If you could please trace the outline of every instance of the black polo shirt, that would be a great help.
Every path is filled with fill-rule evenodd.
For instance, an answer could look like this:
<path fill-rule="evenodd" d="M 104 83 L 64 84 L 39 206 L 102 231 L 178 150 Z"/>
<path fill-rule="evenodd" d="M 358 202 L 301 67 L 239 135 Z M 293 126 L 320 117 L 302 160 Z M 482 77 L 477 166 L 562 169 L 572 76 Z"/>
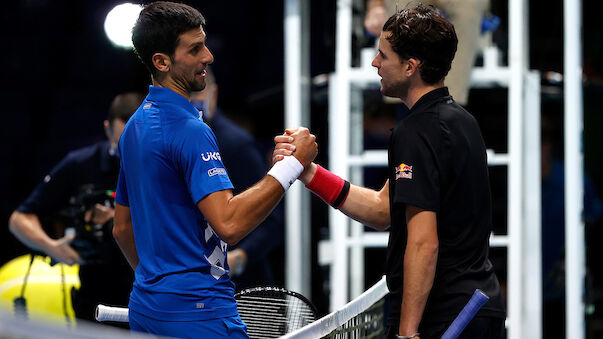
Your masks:
<path fill-rule="evenodd" d="M 388 286 L 390 290 L 390 313 L 387 325 L 397 326 L 399 322 L 403 281 L 403 259 L 406 247 L 407 229 L 405 213 L 406 204 L 436 212 L 439 252 L 434 282 L 423 316 L 422 324 L 452 321 L 468 301 L 476 289 L 482 289 L 490 298 L 477 315 L 505 318 L 498 280 L 488 259 L 489 241 L 492 226 L 491 215 L 491 201 L 485 145 L 478 125 L 474 117 L 452 100 L 447 88 L 443 87 L 429 92 L 419 99 L 406 117 L 394 128 L 389 145 L 388 165 L 391 223 L 387 255 L 386 271 Z"/>
<path fill-rule="evenodd" d="M 92 185 L 95 190 L 115 190 L 119 171 L 119 158 L 109 152 L 109 141 L 104 141 L 68 153 L 50 172 L 23 203 L 16 209 L 24 213 L 35 214 L 42 220 L 55 217 L 59 211 L 69 206 L 70 198 L 78 194 L 83 185 Z M 103 257 L 103 263 L 90 263 L 81 265 L 79 272 L 81 286 L 78 292 L 74 295 L 73 302 L 74 309 L 78 318 L 94 320 L 94 309 L 98 303 L 126 306 L 128 302 L 133 280 L 133 273 L 115 242 L 111 236 L 111 240 L 101 244 L 99 249 Z"/>

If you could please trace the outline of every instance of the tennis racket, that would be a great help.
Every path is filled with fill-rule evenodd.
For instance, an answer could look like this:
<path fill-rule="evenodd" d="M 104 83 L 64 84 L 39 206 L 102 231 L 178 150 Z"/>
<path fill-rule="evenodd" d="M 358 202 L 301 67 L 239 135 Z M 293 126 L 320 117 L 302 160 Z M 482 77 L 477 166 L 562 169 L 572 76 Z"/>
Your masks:
<path fill-rule="evenodd" d="M 318 314 L 316 308 L 307 298 L 300 294 L 283 288 L 269 287 L 258 287 L 244 290 L 234 295 L 238 305 L 238 310 L 242 320 L 247 324 L 248 335 L 253 339 L 258 338 L 277 338 L 313 322 L 317 319 Z"/>
<path fill-rule="evenodd" d="M 316 320 L 318 313 L 315 306 L 305 297 L 298 293 L 281 288 L 273 287 L 259 287 L 244 290 L 234 295 L 237 301 L 239 313 L 242 319 L 247 325 L 248 335 L 252 338 L 277 338 L 304 326 Z M 129 322 L 129 308 L 98 305 L 95 312 L 95 317 L 98 322 L 106 321 Z"/>
<path fill-rule="evenodd" d="M 464 307 L 443 335 L 441 339 L 456 339 L 468 324 L 473 318 L 478 311 L 490 298 L 477 288 L 469 301 Z"/>

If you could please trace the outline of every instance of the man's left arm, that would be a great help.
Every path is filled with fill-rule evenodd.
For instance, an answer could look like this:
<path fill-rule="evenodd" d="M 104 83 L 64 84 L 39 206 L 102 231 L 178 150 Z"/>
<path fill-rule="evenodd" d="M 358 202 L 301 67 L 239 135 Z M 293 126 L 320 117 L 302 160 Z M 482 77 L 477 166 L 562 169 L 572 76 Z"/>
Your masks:
<path fill-rule="evenodd" d="M 131 216 L 129 207 L 120 204 L 116 202 L 115 205 L 115 215 L 114 220 L 113 235 L 125 257 L 133 270 L 136 270 L 139 260 L 134 239 Z"/>
<path fill-rule="evenodd" d="M 418 333 L 418 329 L 429 294 L 433 285 L 438 255 L 437 217 L 435 212 L 425 210 L 412 206 L 406 205 L 406 219 L 408 232 L 407 237 L 407 244 L 404 256 L 403 268 L 404 272 L 403 289 L 399 335 L 406 336 Z"/>

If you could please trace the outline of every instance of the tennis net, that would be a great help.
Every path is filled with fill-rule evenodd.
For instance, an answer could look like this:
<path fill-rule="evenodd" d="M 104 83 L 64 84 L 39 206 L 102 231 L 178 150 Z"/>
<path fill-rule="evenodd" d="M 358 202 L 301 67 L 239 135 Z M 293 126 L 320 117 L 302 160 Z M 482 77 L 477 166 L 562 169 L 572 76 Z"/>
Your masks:
<path fill-rule="evenodd" d="M 380 281 L 362 294 L 341 308 L 314 322 L 282 337 L 289 339 L 316 338 L 331 338 L 335 339 L 354 338 L 376 338 L 381 336 L 384 331 L 384 298 L 388 292 L 385 276 Z"/>

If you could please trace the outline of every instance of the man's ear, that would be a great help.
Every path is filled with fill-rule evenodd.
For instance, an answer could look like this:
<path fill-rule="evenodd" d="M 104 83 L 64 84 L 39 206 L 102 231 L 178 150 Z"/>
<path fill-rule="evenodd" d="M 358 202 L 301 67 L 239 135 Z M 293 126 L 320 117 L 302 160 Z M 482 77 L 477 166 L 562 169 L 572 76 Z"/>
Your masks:
<path fill-rule="evenodd" d="M 105 133 L 107 137 L 111 142 L 112 140 L 112 128 L 110 123 L 108 120 L 104 120 L 103 125 Z"/>
<path fill-rule="evenodd" d="M 405 71 L 407 76 L 411 76 L 414 74 L 419 72 L 420 64 L 421 66 L 421 61 L 417 59 L 413 58 L 409 58 L 408 60 L 407 58 L 407 62 Z"/>
<path fill-rule="evenodd" d="M 171 58 L 167 55 L 163 53 L 156 53 L 152 55 L 152 62 L 155 68 L 160 72 L 169 72 L 171 64 Z"/>

